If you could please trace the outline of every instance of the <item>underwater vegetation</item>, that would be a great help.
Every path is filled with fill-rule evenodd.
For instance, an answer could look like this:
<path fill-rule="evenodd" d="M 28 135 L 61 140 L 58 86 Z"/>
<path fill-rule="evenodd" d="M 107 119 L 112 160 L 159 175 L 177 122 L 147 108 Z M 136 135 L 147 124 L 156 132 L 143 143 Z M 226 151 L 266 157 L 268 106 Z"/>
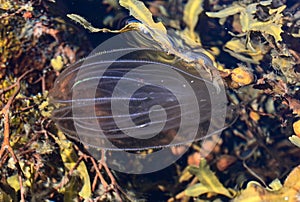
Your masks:
<path fill-rule="evenodd" d="M 204 201 L 300 201 L 300 84 L 300 28 L 300 3 L 295 0 L 240 1 L 182 0 L 155 1 L 119 0 L 57 2 L 53 1 L 20 1 L 0 0 L 0 102 L 1 106 L 0 149 L 0 201 Z M 98 152 L 101 157 L 96 157 L 88 147 L 92 147 L 113 150 L 127 150 L 132 153 L 142 155 L 154 154 L 167 146 L 173 155 L 182 156 L 179 160 L 159 171 L 142 175 L 128 174 L 115 171 L 108 166 L 110 162 L 117 166 L 127 165 L 128 169 L 143 168 L 136 162 L 112 162 L 113 154 L 108 151 Z M 137 129 L 143 129 L 151 122 L 147 112 L 154 106 L 160 104 L 167 109 L 167 123 L 159 135 L 150 141 L 136 140 L 124 133 L 123 128 L 131 134 Z M 124 91 L 116 83 L 136 66 L 158 64 L 181 75 L 190 82 L 184 83 L 173 76 L 165 77 L 166 73 L 159 69 L 155 73 L 141 70 L 125 81 L 144 86 L 130 97 L 128 88 Z M 211 117 L 215 120 L 223 116 L 224 111 L 210 111 L 205 92 L 204 86 L 226 94 L 229 110 L 225 114 L 229 116 L 224 125 L 206 123 Z M 178 115 L 183 106 L 186 114 L 193 117 L 201 129 L 196 137 L 183 136 L 170 144 L 182 116 Z M 136 33 L 130 47 L 116 48 L 111 44 L 105 49 L 90 54 L 96 40 L 103 42 L 107 38 L 128 33 Z M 118 112 L 121 118 L 117 128 L 110 103 L 131 102 L 130 117 L 122 111 Z M 163 89 L 153 81 L 145 84 L 143 78 L 150 77 L 170 84 L 179 97 L 173 97 L 173 92 Z M 105 130 L 97 143 L 93 135 L 99 135 L 91 120 L 97 121 Z M 110 68 L 103 74 L 103 68 L 115 54 L 123 54 L 129 52 L 116 61 L 110 62 Z M 196 99 L 192 99 L 184 84 L 190 83 Z M 120 88 L 117 99 L 112 101 L 112 87 Z M 163 109 L 155 108 L 162 116 L 157 116 L 157 125 L 163 123 Z M 222 134 L 206 133 L 210 126 Z M 114 148 L 100 141 L 107 138 L 113 143 Z M 91 108 L 97 112 L 93 117 L 85 115 Z M 191 129 L 192 122 L 185 122 L 185 132 Z M 128 126 L 125 118 L 132 118 L 135 125 Z M 197 119 L 198 112 L 193 106 L 197 106 L 204 115 Z M 169 147 L 189 142 L 190 146 Z M 147 131 L 137 136 L 148 136 L 153 134 Z M 193 103 L 202 99 L 199 105 Z M 79 135 L 78 129 L 85 131 Z"/>

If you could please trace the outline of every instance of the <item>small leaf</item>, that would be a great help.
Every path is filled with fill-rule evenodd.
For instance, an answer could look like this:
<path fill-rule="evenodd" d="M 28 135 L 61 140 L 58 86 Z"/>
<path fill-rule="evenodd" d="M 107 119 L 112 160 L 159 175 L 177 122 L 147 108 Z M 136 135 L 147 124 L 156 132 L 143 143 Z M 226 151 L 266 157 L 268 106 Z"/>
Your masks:
<path fill-rule="evenodd" d="M 283 187 L 279 179 L 276 178 L 276 179 L 272 181 L 269 185 L 269 187 L 272 188 L 268 190 L 272 191 L 277 191 L 281 189 Z"/>
<path fill-rule="evenodd" d="M 300 120 L 298 120 L 294 122 L 293 125 L 293 129 L 295 134 L 299 137 L 300 137 Z"/>
<path fill-rule="evenodd" d="M 92 194 L 91 191 L 90 181 L 89 174 L 86 167 L 85 163 L 82 161 L 79 165 L 77 169 L 78 173 L 78 174 L 83 181 L 83 185 L 79 193 L 79 195 L 85 199 L 89 198 L 91 195 Z"/>
<path fill-rule="evenodd" d="M 204 191 L 205 190 L 202 186 L 206 187 L 207 192 L 204 192 L 207 193 L 220 194 L 226 196 L 233 199 L 234 193 L 229 192 L 220 182 L 213 172 L 210 169 L 205 159 L 202 159 L 198 168 L 194 166 L 190 166 L 189 168 L 189 172 L 194 175 L 198 178 L 201 184 L 201 186 L 199 185 L 198 189 L 201 191 Z M 200 193 L 199 194 L 199 195 L 204 193 Z"/>
<path fill-rule="evenodd" d="M 293 134 L 290 138 L 289 136 L 289 140 L 295 145 L 300 148 L 300 138 L 298 136 L 294 135 Z"/>
<path fill-rule="evenodd" d="M 210 16 L 208 17 L 217 18 L 225 18 L 232 15 L 239 13 L 245 9 L 244 7 L 238 4 L 233 4 L 233 5 L 226 8 L 217 12 L 206 12 L 206 15 Z"/>
<path fill-rule="evenodd" d="M 190 37 L 192 40 L 200 42 L 199 37 L 195 31 L 194 31 L 196 24 L 197 24 L 199 15 L 203 10 L 202 6 L 203 0 L 189 0 L 185 6 L 184 10 L 183 21 L 186 23 L 188 32 L 186 33 L 188 37 Z"/>
<path fill-rule="evenodd" d="M 200 183 L 198 183 L 194 185 L 190 187 L 189 187 L 185 190 L 185 194 L 188 196 L 195 197 L 199 196 L 203 194 L 211 192 L 211 190 L 207 187 L 204 185 Z"/>
<path fill-rule="evenodd" d="M 14 174 L 16 175 L 13 175 L 7 178 L 7 182 L 16 192 L 20 190 L 20 186 L 18 178 L 18 174 Z"/>
<path fill-rule="evenodd" d="M 293 189 L 295 190 L 299 190 L 300 188 L 300 166 L 298 166 L 294 168 L 290 173 L 286 179 L 284 183 L 284 187 L 288 187 Z"/>
<path fill-rule="evenodd" d="M 155 42 L 159 43 L 164 51 L 177 55 L 178 55 L 178 51 L 174 49 L 174 48 L 171 42 L 167 33 L 167 31 L 164 25 L 160 22 L 157 23 L 153 21 L 152 14 L 144 4 L 143 2 L 136 0 L 120 0 L 120 5 L 129 10 L 131 15 L 133 16 L 140 21 L 141 21 L 139 29 L 141 31 L 144 33 L 149 33 L 152 38 Z"/>
<path fill-rule="evenodd" d="M 57 56 L 56 58 L 52 58 L 51 61 L 51 66 L 52 66 L 54 70 L 59 71 L 61 70 L 64 64 L 62 56 Z"/>
<path fill-rule="evenodd" d="M 90 24 L 87 20 L 80 16 L 76 14 L 67 14 L 67 15 L 69 18 L 83 26 L 86 30 L 87 29 L 92 32 L 104 32 L 117 33 L 121 33 L 134 30 L 140 30 L 141 28 L 141 23 L 137 23 L 133 22 L 126 25 L 126 26 L 119 30 L 111 30 L 107 28 L 96 28 Z"/>
<path fill-rule="evenodd" d="M 60 154 L 63 161 L 65 167 L 69 170 L 73 169 L 77 162 L 78 158 L 74 149 L 73 148 L 72 143 L 68 140 L 66 138 L 63 134 L 62 132 L 57 133 L 59 138 L 54 139 L 59 146 L 60 148 Z M 75 173 L 74 174 L 75 176 L 79 176 L 82 181 L 83 185 L 79 193 L 79 195 L 85 199 L 90 197 L 92 193 L 91 192 L 91 188 L 89 175 L 85 164 L 82 160 L 78 166 Z M 62 191 L 66 191 L 68 189 L 66 189 Z"/>
<path fill-rule="evenodd" d="M 136 0 L 120 0 L 119 2 L 121 6 L 129 10 L 131 15 L 142 22 L 145 25 L 150 28 L 158 31 L 164 33 L 162 34 L 167 34 L 167 31 L 163 24 L 161 22 L 155 23 L 153 20 L 151 12 L 150 12 L 144 4 L 143 2 Z"/>
<path fill-rule="evenodd" d="M 259 61 L 263 59 L 264 55 L 267 51 L 268 50 L 265 50 L 258 45 L 253 48 L 255 50 L 252 50 L 245 45 L 245 41 L 241 39 L 237 38 L 233 38 L 225 44 L 224 49 L 224 50 L 234 57 L 242 61 L 249 62 L 255 64 L 259 64 Z"/>
<path fill-rule="evenodd" d="M 188 167 L 186 167 L 182 173 L 179 179 L 180 184 L 182 182 L 189 181 L 187 180 L 191 179 L 192 175 L 191 174 L 188 170 Z"/>
<path fill-rule="evenodd" d="M 91 23 L 90 23 L 84 18 L 79 15 L 75 14 L 67 14 L 67 18 L 68 17 L 74 21 L 80 24 L 86 29 L 87 29 L 92 32 L 98 32 L 102 31 L 102 29 L 96 28 L 91 25 Z"/>
<path fill-rule="evenodd" d="M 257 6 L 260 5 L 267 6 L 271 5 L 271 1 L 263 1 L 259 3 L 255 3 L 245 6 L 243 6 L 238 4 L 234 4 L 218 12 L 206 12 L 206 13 L 209 17 L 220 18 L 225 18 L 232 15 L 239 13 L 240 13 L 240 23 L 242 27 L 242 31 L 244 32 L 255 31 L 263 32 L 273 36 L 274 37 L 276 42 L 283 40 L 280 34 L 284 31 L 281 29 L 282 25 L 282 11 L 287 7 L 284 5 L 275 9 L 270 9 L 269 13 L 270 15 L 275 14 L 269 20 L 265 22 L 257 20 L 254 15 L 257 10 Z"/>

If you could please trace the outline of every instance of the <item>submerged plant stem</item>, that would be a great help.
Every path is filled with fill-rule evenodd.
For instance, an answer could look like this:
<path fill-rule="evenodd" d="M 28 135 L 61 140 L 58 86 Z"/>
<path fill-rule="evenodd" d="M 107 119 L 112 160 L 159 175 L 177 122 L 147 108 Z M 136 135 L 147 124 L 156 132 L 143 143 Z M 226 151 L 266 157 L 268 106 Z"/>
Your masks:
<path fill-rule="evenodd" d="M 9 115 L 9 110 L 12 103 L 19 92 L 20 90 L 20 81 L 28 74 L 34 70 L 32 69 L 27 71 L 18 78 L 16 83 L 11 86 L 7 89 L 3 90 L 2 93 L 8 90 L 9 89 L 16 87 L 16 88 L 13 94 L 9 99 L 6 105 L 2 108 L 1 113 L 4 117 L 4 131 L 3 136 L 4 134 L 3 140 L 0 151 L 0 157 L 1 161 L 6 152 L 10 153 L 13 158 L 17 168 L 18 172 L 18 177 L 20 185 L 21 197 L 21 201 L 25 201 L 24 195 L 25 191 L 23 187 L 22 180 L 22 176 L 24 176 L 24 175 L 19 164 L 18 158 L 17 157 L 14 152 L 12 146 L 11 148 L 9 140 L 10 134 Z M 1 164 L 3 163 L 5 162 L 1 162 Z"/>

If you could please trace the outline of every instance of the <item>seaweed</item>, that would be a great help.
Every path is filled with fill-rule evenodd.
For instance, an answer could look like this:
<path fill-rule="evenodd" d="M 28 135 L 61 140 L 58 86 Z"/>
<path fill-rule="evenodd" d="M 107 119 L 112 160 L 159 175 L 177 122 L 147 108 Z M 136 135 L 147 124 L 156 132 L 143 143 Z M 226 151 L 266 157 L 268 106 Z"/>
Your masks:
<path fill-rule="evenodd" d="M 60 13 L 58 1 L 18 1 L 2 0 L 0 7 L 0 88 L 1 119 L 0 138 L 2 143 L 0 154 L 0 201 L 39 201 L 43 200 L 66 201 L 76 200 L 83 201 L 130 201 L 143 199 L 147 201 L 278 201 L 299 201 L 299 152 L 300 146 L 299 127 L 300 102 L 299 77 L 300 52 L 299 45 L 299 3 L 295 1 L 224 1 L 192 0 L 148 1 L 128 0 L 95 2 L 106 9 L 106 13 L 100 15 L 104 28 L 96 28 L 89 21 L 89 13 L 70 14 Z M 148 34 L 150 38 L 161 46 L 164 51 L 171 55 L 176 55 L 192 66 L 205 67 L 207 57 L 213 61 L 214 71 L 209 73 L 213 76 L 217 71 L 226 85 L 227 94 L 230 104 L 236 105 L 237 120 L 224 130 L 220 138 L 213 137 L 201 145 L 196 141 L 181 160 L 157 174 L 143 177 L 142 181 L 136 176 L 122 174 L 110 170 L 105 163 L 105 156 L 99 162 L 91 156 L 80 142 L 68 138 L 59 130 L 51 120 L 51 113 L 55 106 L 49 104 L 48 90 L 52 88 L 54 80 L 66 66 L 87 55 L 92 48 L 86 31 L 98 33 L 100 38 L 109 32 L 115 34 L 132 31 Z M 205 55 L 202 60 L 196 60 L 192 52 Z M 180 154 L 179 147 L 172 151 Z M 148 154 L 155 151 L 142 151 Z M 74 24 L 67 17 L 78 23 Z"/>

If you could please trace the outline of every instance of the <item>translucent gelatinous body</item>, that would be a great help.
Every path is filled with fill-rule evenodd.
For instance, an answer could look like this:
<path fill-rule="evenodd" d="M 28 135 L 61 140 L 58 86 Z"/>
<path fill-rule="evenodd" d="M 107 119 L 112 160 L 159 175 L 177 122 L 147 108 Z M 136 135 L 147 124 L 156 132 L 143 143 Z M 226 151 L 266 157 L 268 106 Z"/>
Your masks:
<path fill-rule="evenodd" d="M 217 120 L 223 117 L 221 112 L 226 105 L 222 106 L 211 106 L 216 100 L 221 98 L 213 97 L 218 94 L 216 89 L 205 72 L 195 68 L 172 55 L 168 55 L 161 51 L 143 48 L 127 48 L 98 53 L 68 67 L 58 78 L 50 94 L 52 103 L 56 104 L 57 108 L 53 113 L 52 117 L 62 131 L 74 138 L 78 139 L 84 143 L 94 147 L 112 150 L 137 150 L 177 145 L 201 139 L 223 128 Z"/>

